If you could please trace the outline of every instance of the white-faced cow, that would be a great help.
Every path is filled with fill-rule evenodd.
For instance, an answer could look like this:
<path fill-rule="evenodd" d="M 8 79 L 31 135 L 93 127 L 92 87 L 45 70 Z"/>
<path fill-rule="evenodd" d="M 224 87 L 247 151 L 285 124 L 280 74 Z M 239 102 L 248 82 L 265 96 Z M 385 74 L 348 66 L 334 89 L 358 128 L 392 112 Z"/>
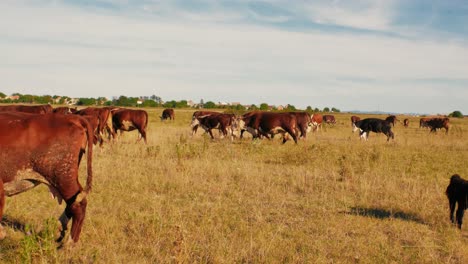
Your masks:
<path fill-rule="evenodd" d="M 217 115 L 222 113 L 211 111 L 195 111 L 192 116 L 192 122 L 199 117 L 213 115 Z M 192 128 L 192 137 L 197 132 L 199 125 L 193 125 Z"/>
<path fill-rule="evenodd" d="M 146 134 L 146 130 L 148 121 L 148 116 L 147 112 L 143 110 L 124 109 L 120 109 L 112 113 L 114 114 L 112 116 L 113 123 L 113 127 L 115 131 L 130 131 L 137 130 L 141 136 L 137 141 L 140 141 L 142 137 L 147 144 Z"/>
<path fill-rule="evenodd" d="M 295 115 L 296 117 L 297 124 L 296 125 L 296 129 L 297 129 L 296 133 L 299 137 L 300 138 L 306 138 L 307 133 L 311 131 L 313 126 L 312 122 L 311 117 L 307 112 L 288 112 Z"/>
<path fill-rule="evenodd" d="M 323 121 L 323 116 L 320 114 L 312 114 L 311 116 L 311 120 L 312 124 L 314 127 L 313 131 L 318 131 L 322 125 Z"/>
<path fill-rule="evenodd" d="M 375 118 L 368 118 L 355 122 L 355 128 L 354 130 L 360 129 L 360 138 L 364 138 L 368 141 L 369 134 L 371 131 L 377 133 L 382 133 L 386 135 L 387 136 L 387 140 L 388 142 L 390 138 L 394 139 L 394 135 L 392 131 L 391 130 L 391 126 L 389 122 L 388 121 Z"/>
<path fill-rule="evenodd" d="M 211 138 L 214 139 L 213 132 L 212 134 L 212 129 L 217 129 L 221 132 L 223 136 L 228 136 L 228 133 L 231 137 L 231 140 L 233 140 L 234 132 L 237 128 L 237 120 L 234 114 L 213 114 L 211 115 L 206 115 L 197 117 L 193 120 L 191 124 L 192 128 L 195 126 L 201 126 L 206 132 L 210 134 Z"/>
<path fill-rule="evenodd" d="M 351 116 L 351 121 L 353 134 L 356 130 L 355 125 L 355 123 L 361 120 L 361 118 L 357 116 Z"/>
<path fill-rule="evenodd" d="M 297 144 L 297 137 L 296 133 L 297 127 L 297 120 L 295 114 L 287 113 L 282 113 L 262 112 L 254 112 L 250 117 L 241 119 L 240 124 L 240 129 L 244 128 L 254 135 L 254 138 L 258 136 L 257 133 L 262 135 L 268 138 L 273 138 L 275 134 L 279 133 L 283 135 L 283 145 L 287 140 L 286 133 L 290 135 Z"/>
<path fill-rule="evenodd" d="M 174 109 L 170 108 L 166 109 L 164 109 L 161 116 L 160 117 L 161 121 L 168 120 L 166 119 L 175 120 L 175 116 Z"/>
<path fill-rule="evenodd" d="M 24 113 L 4 112 L 0 114 L 0 195 L 0 219 L 2 218 L 5 202 L 5 196 L 12 196 L 28 190 L 42 183 L 48 186 L 53 196 L 57 198 L 60 204 L 63 199 L 66 203 L 66 207 L 62 215 L 59 219 L 62 225 L 62 230 L 59 242 L 63 239 L 70 219 L 72 219 L 71 238 L 74 242 L 78 241 L 85 217 L 87 202 L 86 196 L 91 189 L 92 173 L 93 133 L 88 122 L 81 116 L 48 114 L 41 115 Z M 86 150 L 87 154 L 87 180 L 84 190 L 78 180 L 78 173 L 80 161 Z M 0 224 L 0 239 L 5 238 L 6 232 Z"/>

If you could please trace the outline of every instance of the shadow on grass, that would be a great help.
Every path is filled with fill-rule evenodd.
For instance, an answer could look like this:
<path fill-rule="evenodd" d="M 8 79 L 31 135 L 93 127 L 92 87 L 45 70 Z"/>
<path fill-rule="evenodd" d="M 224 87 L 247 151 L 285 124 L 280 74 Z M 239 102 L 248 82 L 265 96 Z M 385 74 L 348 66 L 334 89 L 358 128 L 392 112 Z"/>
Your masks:
<path fill-rule="evenodd" d="M 345 212 L 345 215 L 346 214 L 369 217 L 380 219 L 389 219 L 391 218 L 398 219 L 406 221 L 410 221 L 415 222 L 421 224 L 426 224 L 422 219 L 417 216 L 413 214 L 403 212 L 399 211 L 390 211 L 382 209 L 376 208 L 368 208 L 356 207 L 352 207 L 350 211 L 351 212 Z"/>
<path fill-rule="evenodd" d="M 4 226 L 7 226 L 17 231 L 21 231 L 21 232 L 25 233 L 26 225 L 18 220 L 17 219 L 13 219 L 9 217 L 4 215 L 0 223 Z"/>

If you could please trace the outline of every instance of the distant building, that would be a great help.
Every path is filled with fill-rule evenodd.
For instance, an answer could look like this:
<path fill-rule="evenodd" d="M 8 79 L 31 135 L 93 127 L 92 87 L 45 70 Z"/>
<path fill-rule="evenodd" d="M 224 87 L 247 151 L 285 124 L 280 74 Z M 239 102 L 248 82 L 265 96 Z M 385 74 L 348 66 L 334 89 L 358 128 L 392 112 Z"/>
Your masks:
<path fill-rule="evenodd" d="M 279 105 L 275 108 L 280 111 L 284 110 L 285 107 L 281 105 Z"/>

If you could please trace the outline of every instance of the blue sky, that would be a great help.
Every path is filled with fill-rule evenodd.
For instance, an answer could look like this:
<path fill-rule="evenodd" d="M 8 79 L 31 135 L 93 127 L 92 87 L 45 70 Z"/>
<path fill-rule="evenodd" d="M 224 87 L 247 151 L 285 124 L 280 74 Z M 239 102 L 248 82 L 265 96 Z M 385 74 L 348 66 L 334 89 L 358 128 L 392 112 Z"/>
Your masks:
<path fill-rule="evenodd" d="M 65 95 L 79 97 L 160 95 L 164 100 L 179 100 L 241 102 L 247 104 L 292 104 L 302 109 L 309 105 L 315 108 L 335 107 L 344 111 L 349 110 L 431 113 L 449 113 L 457 109 L 468 114 L 468 5 L 468 1 L 454 0 L 424 0 L 293 1 L 273 0 L 255 1 L 243 0 L 233 1 L 89 0 L 5 0 L 0 3 L 0 92 L 7 93 Z"/>

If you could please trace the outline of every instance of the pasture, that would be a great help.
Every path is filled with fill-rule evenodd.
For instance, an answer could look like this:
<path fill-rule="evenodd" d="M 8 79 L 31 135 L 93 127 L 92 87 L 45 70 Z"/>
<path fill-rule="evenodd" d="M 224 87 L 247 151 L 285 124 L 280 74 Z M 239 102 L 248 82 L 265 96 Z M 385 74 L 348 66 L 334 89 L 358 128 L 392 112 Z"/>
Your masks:
<path fill-rule="evenodd" d="M 58 225 L 56 220 L 65 208 L 51 198 L 46 186 L 39 186 L 30 191 L 7 199 L 3 223 L 8 235 L 0 244 L 0 263 L 38 263 L 273 263 L 468 263 L 468 224 L 459 230 L 449 222 L 448 202 L 445 193 L 451 175 L 457 173 L 468 180 L 468 120 L 451 118 L 452 128 L 447 136 L 443 130 L 434 135 L 419 127 L 419 118 L 411 116 L 408 129 L 399 123 L 394 127 L 395 140 L 387 143 L 385 135 L 371 133 L 368 142 L 361 141 L 357 133 L 351 133 L 350 114 L 335 114 L 337 122 L 334 126 L 324 124 L 322 130 L 308 135 L 296 145 L 291 140 L 282 146 L 281 140 L 221 139 L 212 140 L 199 129 L 197 136 L 191 137 L 189 124 L 193 110 L 175 110 L 175 121 L 160 122 L 161 109 L 147 109 L 150 119 L 147 130 L 148 144 L 136 143 L 137 132 L 127 132 L 115 142 L 94 150 L 94 187 L 88 198 L 88 209 L 80 240 L 75 247 L 56 250 L 55 236 Z M 85 183 L 86 167 L 84 162 L 80 168 L 80 182 Z"/>

